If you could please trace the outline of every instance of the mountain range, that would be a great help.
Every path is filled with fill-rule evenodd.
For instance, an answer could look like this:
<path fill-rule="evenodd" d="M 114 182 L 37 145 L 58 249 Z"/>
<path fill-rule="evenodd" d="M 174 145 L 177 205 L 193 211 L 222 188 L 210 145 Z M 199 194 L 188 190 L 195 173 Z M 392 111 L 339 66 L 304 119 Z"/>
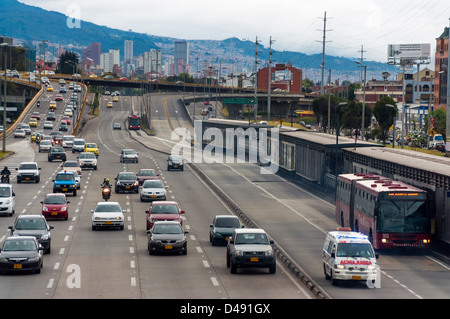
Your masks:
<path fill-rule="evenodd" d="M 235 37 L 222 40 L 210 40 L 178 39 L 110 28 L 85 21 L 80 21 L 80 27 L 69 27 L 68 17 L 64 14 L 21 3 L 16 0 L 1 0 L 0 15 L 0 35 L 22 40 L 24 43 L 31 42 L 35 44 L 47 39 L 50 44 L 80 53 L 86 47 L 95 42 L 100 42 L 102 51 L 106 52 L 110 49 L 119 49 L 123 58 L 124 40 L 132 40 L 134 55 L 140 55 L 152 49 L 161 49 L 164 58 L 173 56 L 174 47 L 173 43 L 177 40 L 185 40 L 189 41 L 190 61 L 193 72 L 201 69 L 203 64 L 212 63 L 216 65 L 220 62 L 231 74 L 231 70 L 253 72 L 255 62 L 255 42 L 247 40 L 241 40 Z M 307 67 L 305 76 L 320 80 L 320 66 L 322 62 L 322 54 L 307 55 L 299 52 L 285 51 L 277 51 L 272 49 L 272 54 L 277 63 L 291 64 L 296 67 Z M 332 78 L 353 81 L 359 80 L 360 70 L 354 62 L 358 58 L 325 55 L 325 61 L 326 67 L 332 70 Z M 391 73 L 396 73 L 394 67 L 381 62 L 365 61 L 364 63 L 367 67 L 367 79 L 376 78 L 381 80 L 381 73 L 387 71 Z M 269 48 L 258 44 L 258 65 L 266 65 L 269 57 Z"/>

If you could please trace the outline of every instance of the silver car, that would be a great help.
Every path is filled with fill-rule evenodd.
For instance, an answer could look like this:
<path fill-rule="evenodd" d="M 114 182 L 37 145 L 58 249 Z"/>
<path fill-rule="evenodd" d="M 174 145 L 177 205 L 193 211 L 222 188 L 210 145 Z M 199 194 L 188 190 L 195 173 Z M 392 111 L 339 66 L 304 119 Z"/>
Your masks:
<path fill-rule="evenodd" d="M 168 186 L 164 186 L 163 182 L 160 180 L 145 180 L 140 190 L 140 199 L 141 201 L 152 200 L 166 200 L 166 188 L 168 188 Z"/>

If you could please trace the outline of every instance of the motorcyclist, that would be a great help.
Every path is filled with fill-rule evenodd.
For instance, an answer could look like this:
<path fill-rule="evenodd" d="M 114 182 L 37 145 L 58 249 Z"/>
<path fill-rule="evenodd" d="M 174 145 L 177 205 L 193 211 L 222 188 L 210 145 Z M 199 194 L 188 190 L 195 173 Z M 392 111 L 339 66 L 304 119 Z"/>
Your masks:
<path fill-rule="evenodd" d="M 41 106 L 40 105 L 40 101 L 37 101 L 37 107 Z"/>
<path fill-rule="evenodd" d="M 7 179 L 8 183 L 10 179 L 9 177 L 11 173 L 6 165 L 5 167 L 4 165 L 4 168 L 0 173 L 3 181 L 3 175 L 6 175 L 7 177 Z"/>
<path fill-rule="evenodd" d="M 102 188 L 106 187 L 111 188 L 111 185 L 108 178 L 104 178 L 103 184 L 101 186 Z"/>

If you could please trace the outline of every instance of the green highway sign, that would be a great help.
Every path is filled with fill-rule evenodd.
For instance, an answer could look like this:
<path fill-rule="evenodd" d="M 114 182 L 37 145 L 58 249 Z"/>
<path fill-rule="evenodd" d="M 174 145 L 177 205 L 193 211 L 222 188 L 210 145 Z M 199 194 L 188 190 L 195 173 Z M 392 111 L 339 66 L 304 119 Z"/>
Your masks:
<path fill-rule="evenodd" d="M 224 104 L 255 104 L 254 102 L 254 98 L 224 98 L 223 103 Z"/>

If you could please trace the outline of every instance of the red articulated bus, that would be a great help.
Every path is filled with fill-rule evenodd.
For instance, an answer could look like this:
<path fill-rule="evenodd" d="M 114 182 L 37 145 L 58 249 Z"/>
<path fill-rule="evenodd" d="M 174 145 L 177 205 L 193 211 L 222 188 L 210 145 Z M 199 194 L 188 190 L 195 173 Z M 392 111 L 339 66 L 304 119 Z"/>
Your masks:
<path fill-rule="evenodd" d="M 140 130 L 141 128 L 141 119 L 139 116 L 135 115 L 130 115 L 128 118 L 128 129 L 131 130 Z"/>
<path fill-rule="evenodd" d="M 382 176 L 370 174 L 340 174 L 338 178 L 338 183 L 336 197 L 336 222 L 343 227 L 349 227 L 353 230 L 367 235 L 375 249 L 390 249 L 400 247 L 426 248 L 430 245 L 431 229 L 430 208 L 428 196 L 426 191 L 399 181 L 394 181 Z"/>

